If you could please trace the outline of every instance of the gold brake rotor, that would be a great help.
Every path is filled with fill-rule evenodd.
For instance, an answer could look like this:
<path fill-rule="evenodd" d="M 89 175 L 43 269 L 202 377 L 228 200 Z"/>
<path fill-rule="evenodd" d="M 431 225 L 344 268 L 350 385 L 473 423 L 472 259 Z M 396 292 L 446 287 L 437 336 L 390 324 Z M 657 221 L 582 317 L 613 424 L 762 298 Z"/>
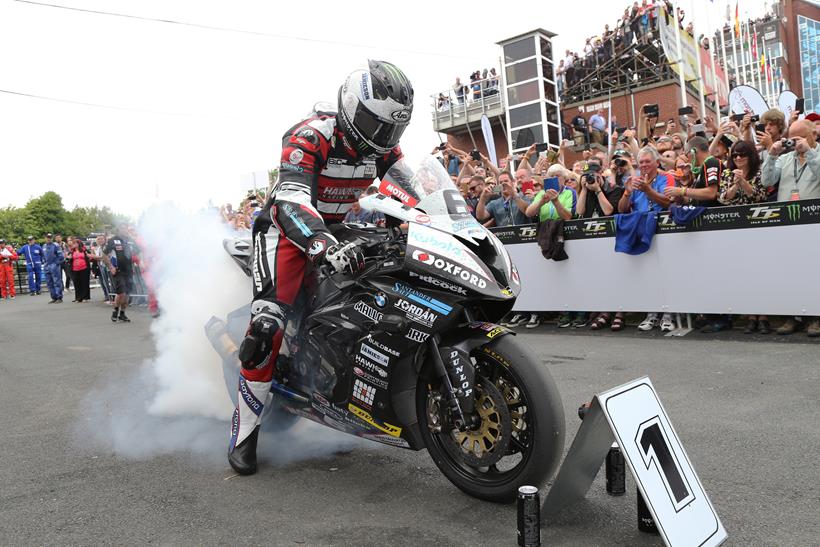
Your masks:
<path fill-rule="evenodd" d="M 480 426 L 476 429 L 463 432 L 453 431 L 453 437 L 463 451 L 471 454 L 478 458 L 482 458 L 489 454 L 503 437 L 502 418 L 493 399 L 482 389 L 476 403 L 476 410 L 481 420 Z"/>

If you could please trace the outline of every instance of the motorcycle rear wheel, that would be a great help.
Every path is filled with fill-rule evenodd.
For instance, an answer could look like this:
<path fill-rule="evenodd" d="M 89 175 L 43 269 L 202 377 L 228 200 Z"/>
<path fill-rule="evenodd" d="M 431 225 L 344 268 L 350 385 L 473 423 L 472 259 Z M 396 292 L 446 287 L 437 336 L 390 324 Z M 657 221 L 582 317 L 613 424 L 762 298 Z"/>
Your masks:
<path fill-rule="evenodd" d="M 421 380 L 417 390 L 417 409 L 419 424 L 430 456 L 445 476 L 463 492 L 480 499 L 504 503 L 514 501 L 519 486 L 528 485 L 542 487 L 554 474 L 564 447 L 565 422 L 562 403 L 555 383 L 546 367 L 525 347 L 512 336 L 504 336 L 472 351 L 471 357 L 476 366 L 476 404 L 482 423 L 475 431 L 462 433 L 452 428 L 445 404 L 441 404 L 440 388 Z M 493 453 L 493 448 L 504 451 L 502 456 Z M 493 385 L 483 387 L 486 382 Z"/>

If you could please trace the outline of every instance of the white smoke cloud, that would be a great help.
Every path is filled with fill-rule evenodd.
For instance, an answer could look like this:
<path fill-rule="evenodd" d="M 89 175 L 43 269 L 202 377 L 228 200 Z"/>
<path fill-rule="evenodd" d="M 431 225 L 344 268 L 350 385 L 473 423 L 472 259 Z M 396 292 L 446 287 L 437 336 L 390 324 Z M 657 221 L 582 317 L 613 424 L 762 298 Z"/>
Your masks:
<path fill-rule="evenodd" d="M 236 385 L 226 386 L 221 359 L 205 335 L 204 326 L 212 316 L 224 319 L 231 312 L 247 304 L 251 297 L 251 282 L 223 249 L 222 240 L 237 234 L 223 223 L 215 211 L 187 213 L 170 204 L 153 205 L 143 216 L 138 227 L 144 251 L 150 261 L 147 267 L 162 313 L 150 326 L 157 352 L 128 378 L 109 378 L 86 399 L 86 422 L 79 429 L 83 442 L 111 448 L 119 455 L 142 459 L 169 453 L 189 453 L 207 461 L 225 462 L 230 417 L 233 409 L 228 390 L 236 390 Z M 360 440 L 301 419 L 292 429 L 274 434 L 263 429 L 260 438 L 260 459 L 277 464 L 327 454 L 364 443 Z"/>

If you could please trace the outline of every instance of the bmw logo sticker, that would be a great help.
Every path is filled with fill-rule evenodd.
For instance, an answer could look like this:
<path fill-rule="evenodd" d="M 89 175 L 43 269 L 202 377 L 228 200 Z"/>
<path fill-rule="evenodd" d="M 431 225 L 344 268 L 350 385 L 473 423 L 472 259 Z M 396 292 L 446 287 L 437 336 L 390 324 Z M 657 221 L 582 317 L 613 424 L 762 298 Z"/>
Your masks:
<path fill-rule="evenodd" d="M 382 308 L 386 305 L 387 301 L 387 300 L 384 294 L 380 293 L 376 294 L 374 299 L 375 303 L 378 307 Z"/>

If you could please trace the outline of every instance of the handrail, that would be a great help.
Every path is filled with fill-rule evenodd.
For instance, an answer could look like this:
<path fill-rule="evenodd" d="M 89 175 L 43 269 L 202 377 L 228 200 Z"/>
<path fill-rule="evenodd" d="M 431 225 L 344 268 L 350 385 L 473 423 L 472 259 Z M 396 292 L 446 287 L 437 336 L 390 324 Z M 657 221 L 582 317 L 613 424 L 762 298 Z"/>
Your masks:
<path fill-rule="evenodd" d="M 501 76 L 498 76 L 476 80 L 462 85 L 465 91 L 460 100 L 452 87 L 430 96 L 434 122 L 434 130 L 438 130 L 438 123 L 448 123 L 452 126 L 456 121 L 467 120 L 469 115 L 475 113 L 485 114 L 499 107 L 503 110 L 505 106 L 503 96 L 501 92 Z M 473 88 L 477 85 L 478 89 Z"/>

